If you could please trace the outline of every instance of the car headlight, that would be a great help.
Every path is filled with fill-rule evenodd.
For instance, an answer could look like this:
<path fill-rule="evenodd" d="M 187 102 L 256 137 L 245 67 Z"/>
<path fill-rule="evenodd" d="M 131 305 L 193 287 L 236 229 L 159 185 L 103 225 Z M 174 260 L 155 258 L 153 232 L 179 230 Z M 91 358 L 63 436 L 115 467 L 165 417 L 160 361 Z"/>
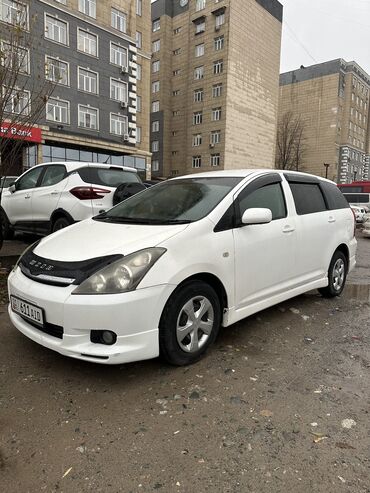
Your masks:
<path fill-rule="evenodd" d="M 135 290 L 142 279 L 159 258 L 165 253 L 166 249 L 162 248 L 150 248 L 141 250 L 120 259 L 98 271 L 80 284 L 71 294 L 117 294 Z"/>
<path fill-rule="evenodd" d="M 25 255 L 28 251 L 32 250 L 42 241 L 39 239 L 26 248 L 18 258 L 14 266 L 13 267 L 12 272 L 15 272 L 18 267 L 21 260 Z"/>

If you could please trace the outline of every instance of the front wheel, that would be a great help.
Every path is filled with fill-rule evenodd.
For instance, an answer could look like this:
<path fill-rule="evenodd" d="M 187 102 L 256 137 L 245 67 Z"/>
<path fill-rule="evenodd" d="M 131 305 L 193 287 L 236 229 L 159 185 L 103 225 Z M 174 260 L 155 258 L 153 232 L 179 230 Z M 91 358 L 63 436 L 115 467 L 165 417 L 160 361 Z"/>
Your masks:
<path fill-rule="evenodd" d="M 0 212 L 1 227 L 2 233 L 2 239 L 5 240 L 11 240 L 14 236 L 14 231 L 11 227 L 10 223 L 5 212 L 2 209 Z"/>
<path fill-rule="evenodd" d="M 219 299 L 213 288 L 204 282 L 195 280 L 181 286 L 172 294 L 163 311 L 159 326 L 159 336 L 160 354 L 170 364 L 181 366 L 190 364 L 200 359 L 207 349 L 213 343 L 217 336 L 221 321 L 221 308 Z"/>
<path fill-rule="evenodd" d="M 324 297 L 328 298 L 332 298 L 340 295 L 345 287 L 346 278 L 348 270 L 348 264 L 347 260 L 345 256 L 342 252 L 338 250 L 334 254 L 330 263 L 328 271 L 328 281 L 329 283 L 327 287 L 319 289 L 320 294 Z"/>

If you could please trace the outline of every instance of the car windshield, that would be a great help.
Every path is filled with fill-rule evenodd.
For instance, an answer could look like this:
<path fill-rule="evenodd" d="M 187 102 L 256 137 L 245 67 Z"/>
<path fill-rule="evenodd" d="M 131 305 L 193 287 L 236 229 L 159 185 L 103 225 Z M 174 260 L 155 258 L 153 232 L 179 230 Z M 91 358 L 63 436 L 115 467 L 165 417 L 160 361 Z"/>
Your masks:
<path fill-rule="evenodd" d="M 93 218 L 104 221 L 143 224 L 177 224 L 194 222 L 208 215 L 215 207 L 242 179 L 241 177 L 213 177 L 211 178 L 190 178 L 171 180 L 147 189 L 140 193 L 122 202 L 107 212 Z"/>

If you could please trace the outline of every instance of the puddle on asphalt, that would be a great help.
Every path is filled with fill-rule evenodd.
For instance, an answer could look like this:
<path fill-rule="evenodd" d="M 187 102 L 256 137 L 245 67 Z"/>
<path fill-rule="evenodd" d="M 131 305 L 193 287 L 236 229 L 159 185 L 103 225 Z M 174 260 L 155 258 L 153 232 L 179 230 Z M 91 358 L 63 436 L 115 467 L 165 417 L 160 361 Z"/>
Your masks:
<path fill-rule="evenodd" d="M 370 284 L 362 284 L 364 285 L 356 284 L 347 284 L 344 291 L 344 294 L 351 299 L 355 299 L 360 301 L 369 302 L 370 302 Z"/>

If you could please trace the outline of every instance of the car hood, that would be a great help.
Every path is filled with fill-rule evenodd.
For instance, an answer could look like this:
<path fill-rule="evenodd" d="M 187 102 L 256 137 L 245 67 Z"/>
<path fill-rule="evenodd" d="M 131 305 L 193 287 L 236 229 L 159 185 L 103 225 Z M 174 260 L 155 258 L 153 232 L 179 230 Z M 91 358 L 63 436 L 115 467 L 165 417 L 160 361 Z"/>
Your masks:
<path fill-rule="evenodd" d="M 188 228 L 188 224 L 182 225 L 153 225 L 115 224 L 102 222 L 89 219 L 79 223 L 75 224 L 59 231 L 43 239 L 34 249 L 34 253 L 39 256 L 48 259 L 60 261 L 80 261 L 107 255 L 118 254 L 126 255 L 145 248 L 157 246 L 173 236 Z"/>

